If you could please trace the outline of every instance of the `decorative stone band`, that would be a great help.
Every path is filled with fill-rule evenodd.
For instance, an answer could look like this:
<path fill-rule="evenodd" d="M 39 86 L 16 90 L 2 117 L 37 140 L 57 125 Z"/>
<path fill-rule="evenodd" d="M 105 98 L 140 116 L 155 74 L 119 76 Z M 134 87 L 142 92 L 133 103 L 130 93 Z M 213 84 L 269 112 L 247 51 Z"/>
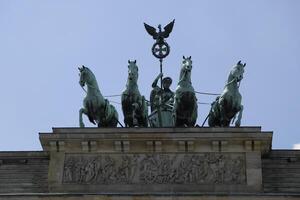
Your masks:
<path fill-rule="evenodd" d="M 166 153 L 183 152 L 256 152 L 266 153 L 271 150 L 272 132 L 261 131 L 260 127 L 221 128 L 209 128 L 204 128 L 101 128 L 54 128 L 52 133 L 40 133 L 40 140 L 44 151 L 74 153 L 84 152 L 99 153 L 117 153 L 121 152 L 132 153 L 139 153 L 162 152 Z"/>
<path fill-rule="evenodd" d="M 120 185 L 121 184 L 192 184 L 246 184 L 245 153 L 237 153 L 233 154 L 225 153 L 175 154 L 166 154 L 66 154 L 64 164 L 62 183 L 65 184 L 114 184 Z"/>

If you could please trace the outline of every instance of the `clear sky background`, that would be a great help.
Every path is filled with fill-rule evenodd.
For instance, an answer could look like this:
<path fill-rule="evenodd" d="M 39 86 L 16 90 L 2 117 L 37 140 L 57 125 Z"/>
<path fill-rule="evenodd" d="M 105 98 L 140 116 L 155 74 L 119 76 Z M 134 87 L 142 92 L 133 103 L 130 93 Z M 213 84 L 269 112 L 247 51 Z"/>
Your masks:
<path fill-rule="evenodd" d="M 66 1 L 30 1 L 0 0 L 0 87 L 1 93 L 0 104 L 1 108 L 0 123 L 0 150 L 41 150 L 38 138 L 38 132 L 50 132 L 52 127 L 78 127 L 78 113 L 85 95 L 78 83 L 79 79 L 77 67 L 83 64 L 91 69 L 96 75 L 101 92 L 105 95 L 120 94 L 125 87 L 127 76 L 127 59 L 136 59 L 139 67 L 139 88 L 142 94 L 149 98 L 152 82 L 159 71 L 159 62 L 151 55 L 151 47 L 154 41 L 144 30 L 143 22 L 153 25 L 165 25 L 175 18 L 175 25 L 168 41 L 171 47 L 171 52 L 164 63 L 164 74 L 173 78 L 172 90 L 176 87 L 183 55 L 192 56 L 193 64 L 192 79 L 194 88 L 198 91 L 221 93 L 231 67 L 239 60 L 247 63 L 240 91 L 243 97 L 244 113 L 242 126 L 262 126 L 262 130 L 273 131 L 273 148 L 292 149 L 294 144 L 300 143 L 299 119 L 300 111 L 300 96 L 299 92 L 300 76 L 300 1 L 296 0 L 205 0 L 184 1 L 156 0 L 146 1 L 136 0 L 78 1 L 74 0 Z M 211 107 L 206 105 L 199 105 L 199 115 L 197 123 L 201 125 Z M 198 95 L 198 101 L 211 103 L 215 97 Z M 122 122 L 123 115 L 119 104 L 114 104 L 118 110 Z M 112 101 L 120 102 L 120 97 L 111 98 Z M 85 117 L 85 125 L 90 125 Z"/>

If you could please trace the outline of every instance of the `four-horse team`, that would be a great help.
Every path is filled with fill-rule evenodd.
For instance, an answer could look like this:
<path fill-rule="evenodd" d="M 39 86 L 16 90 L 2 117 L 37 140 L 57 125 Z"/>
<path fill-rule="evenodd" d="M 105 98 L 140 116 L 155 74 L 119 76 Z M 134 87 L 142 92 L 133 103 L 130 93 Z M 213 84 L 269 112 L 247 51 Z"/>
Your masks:
<path fill-rule="evenodd" d="M 147 101 L 145 97 L 141 95 L 138 86 L 138 67 L 135 61 L 128 61 L 128 77 L 125 90 L 122 92 L 121 101 L 125 127 L 191 127 L 195 126 L 198 114 L 198 105 L 197 100 L 191 79 L 192 63 L 191 57 L 183 57 L 182 65 L 181 67 L 179 80 L 174 94 L 169 88 L 173 80 L 168 77 L 162 79 L 162 73 L 156 78 L 152 85 L 153 89 L 150 96 L 150 101 Z M 242 97 L 239 91 L 240 82 L 243 78 L 244 69 L 246 65 L 239 61 L 232 69 L 229 74 L 228 79 L 223 91 L 211 105 L 210 111 L 207 117 L 203 123 L 208 119 L 208 125 L 211 127 L 227 127 L 237 118 L 235 122 L 235 126 L 240 126 L 242 117 L 243 107 L 241 103 Z M 123 126 L 118 119 L 118 114 L 114 106 L 110 104 L 108 100 L 103 97 L 99 89 L 97 81 L 95 76 L 89 68 L 83 66 L 79 68 L 80 74 L 80 85 L 86 92 L 86 96 L 83 101 L 83 107 L 79 111 L 79 123 L 80 127 L 84 127 L 82 116 L 84 113 L 92 124 L 96 124 L 100 127 L 115 127 L 119 124 Z M 163 80 L 160 88 L 157 84 L 159 77 Z M 148 107 L 151 107 L 151 114 L 148 116 Z M 87 90 L 84 89 L 85 84 L 87 86 Z"/>

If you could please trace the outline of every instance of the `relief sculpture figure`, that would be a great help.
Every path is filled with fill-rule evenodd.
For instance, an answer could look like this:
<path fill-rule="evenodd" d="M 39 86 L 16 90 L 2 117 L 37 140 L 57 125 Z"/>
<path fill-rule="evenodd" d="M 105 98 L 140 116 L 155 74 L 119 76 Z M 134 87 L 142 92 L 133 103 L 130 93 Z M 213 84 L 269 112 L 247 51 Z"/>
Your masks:
<path fill-rule="evenodd" d="M 79 83 L 82 88 L 86 85 L 87 87 L 86 96 L 83 101 L 83 107 L 79 111 L 79 124 L 81 128 L 85 126 L 83 122 L 82 116 L 83 114 L 87 115 L 90 122 L 99 126 L 97 127 L 116 127 L 118 122 L 118 114 L 114 106 L 110 104 L 108 100 L 103 97 L 99 89 L 97 81 L 95 76 L 92 71 L 88 68 L 84 66 L 80 67 L 82 68 L 78 68 L 80 73 L 80 79 Z"/>
<path fill-rule="evenodd" d="M 217 154 L 209 153 L 207 154 L 194 155 L 166 154 L 141 154 L 109 155 L 101 156 L 97 155 L 79 156 L 67 156 L 65 163 L 63 177 L 63 183 L 66 184 L 137 184 L 236 184 L 245 183 L 246 178 L 245 173 L 245 158 L 239 155 L 233 156 L 222 154 Z"/>
<path fill-rule="evenodd" d="M 128 77 L 125 90 L 123 92 L 121 96 L 122 112 L 123 110 L 124 118 L 124 122 L 126 127 L 147 127 L 148 125 L 148 107 L 144 96 L 141 95 L 139 90 L 138 87 L 137 80 L 138 82 L 138 67 L 136 64 L 136 60 L 132 61 L 128 60 Z"/>
<path fill-rule="evenodd" d="M 208 115 L 208 123 L 210 127 L 229 127 L 231 121 L 233 123 L 237 115 L 237 119 L 234 126 L 238 127 L 240 126 L 242 117 L 243 109 L 243 105 L 241 104 L 242 98 L 241 93 L 240 95 L 239 89 L 240 83 L 243 78 L 244 70 L 246 63 L 242 64 L 240 60 L 233 68 L 230 72 L 228 78 L 227 82 L 223 91 L 221 95 L 217 97 L 215 101 L 212 104 L 210 112 Z"/>
<path fill-rule="evenodd" d="M 182 68 L 181 68 L 179 80 L 175 93 L 173 113 L 175 125 L 177 127 L 192 127 L 195 125 L 197 118 L 197 108 L 198 110 L 197 100 L 194 89 L 192 85 L 191 78 L 192 63 L 191 56 L 186 58 L 187 57 L 183 56 Z"/>

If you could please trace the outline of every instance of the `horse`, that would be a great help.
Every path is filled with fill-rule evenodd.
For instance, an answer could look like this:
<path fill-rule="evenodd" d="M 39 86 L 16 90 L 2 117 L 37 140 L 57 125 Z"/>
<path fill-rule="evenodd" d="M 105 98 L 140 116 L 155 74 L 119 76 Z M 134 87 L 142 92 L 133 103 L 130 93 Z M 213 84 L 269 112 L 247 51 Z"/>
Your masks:
<path fill-rule="evenodd" d="M 188 127 L 192 127 L 195 125 L 197 118 L 198 113 L 197 108 L 198 110 L 197 100 L 194 89 L 192 85 L 191 78 L 192 63 L 191 56 L 186 58 L 187 57 L 183 56 L 183 60 L 179 78 L 179 80 L 175 93 L 174 100 L 173 115 L 174 119 L 174 123 L 176 127 L 184 126 Z"/>
<path fill-rule="evenodd" d="M 137 82 L 138 78 L 138 67 L 136 64 L 136 60 L 132 61 L 128 60 L 128 76 L 125 90 L 122 92 L 121 99 L 122 109 L 124 116 L 124 121 L 125 127 L 136 127 L 134 126 L 143 127 L 147 127 L 148 125 L 148 107 L 144 96 L 141 95 L 139 91 Z"/>
<path fill-rule="evenodd" d="M 208 123 L 210 127 L 229 127 L 231 119 L 233 123 L 238 113 L 238 117 L 235 123 L 235 127 L 240 127 L 243 110 L 243 106 L 241 103 L 242 97 L 239 91 L 240 82 L 243 78 L 244 70 L 246 63 L 242 64 L 240 60 L 232 69 L 229 74 L 227 82 L 221 95 L 217 97 L 215 101 L 212 104 L 211 109 L 208 116 Z"/>
<path fill-rule="evenodd" d="M 79 111 L 79 124 L 81 128 L 85 126 L 83 122 L 82 115 L 85 114 L 88 118 L 91 123 L 96 124 L 100 127 L 116 127 L 118 122 L 118 114 L 114 106 L 110 104 L 108 100 L 103 97 L 99 89 L 97 81 L 95 76 L 92 71 L 88 68 L 84 66 L 80 67 L 82 68 L 78 68 L 80 72 L 80 79 L 79 84 L 85 91 L 84 86 L 87 85 L 86 96 L 83 101 L 83 107 Z"/>

